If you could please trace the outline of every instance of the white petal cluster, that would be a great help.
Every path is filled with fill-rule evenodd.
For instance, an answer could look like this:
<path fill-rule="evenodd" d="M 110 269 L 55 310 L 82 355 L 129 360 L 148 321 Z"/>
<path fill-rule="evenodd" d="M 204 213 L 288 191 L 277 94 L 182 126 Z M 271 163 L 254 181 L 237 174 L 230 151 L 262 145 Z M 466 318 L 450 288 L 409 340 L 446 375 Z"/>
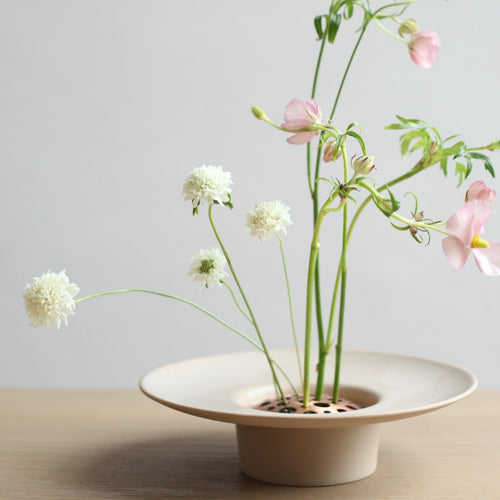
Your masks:
<path fill-rule="evenodd" d="M 50 327 L 54 326 L 59 329 L 62 321 L 67 327 L 67 315 L 74 314 L 75 308 L 75 302 L 73 298 L 79 291 L 79 287 L 75 284 L 70 282 L 64 270 L 57 274 L 49 271 L 41 276 L 33 278 L 33 282 L 26 286 L 23 296 L 25 309 L 30 320 L 30 324 L 34 327 L 46 326 Z"/>
<path fill-rule="evenodd" d="M 213 205 L 216 201 L 221 204 L 230 201 L 230 186 L 232 183 L 230 172 L 224 172 L 221 166 L 203 166 L 196 168 L 190 173 L 185 182 L 183 188 L 184 199 L 192 202 L 194 209 L 200 205 L 204 204 Z"/>
<path fill-rule="evenodd" d="M 285 205 L 280 201 L 271 201 L 269 202 L 263 202 L 255 206 L 247 215 L 247 220 L 246 224 L 249 229 L 252 236 L 257 236 L 260 242 L 270 238 L 281 230 L 286 234 L 286 227 L 292 224 L 289 214 L 289 207 Z"/>
<path fill-rule="evenodd" d="M 201 249 L 198 254 L 194 256 L 190 259 L 189 275 L 196 281 L 200 283 L 200 288 L 204 286 L 207 288 L 213 287 L 216 283 L 220 285 L 220 281 L 224 279 L 227 275 L 225 270 L 226 260 L 222 252 L 216 248 L 209 249 Z"/>

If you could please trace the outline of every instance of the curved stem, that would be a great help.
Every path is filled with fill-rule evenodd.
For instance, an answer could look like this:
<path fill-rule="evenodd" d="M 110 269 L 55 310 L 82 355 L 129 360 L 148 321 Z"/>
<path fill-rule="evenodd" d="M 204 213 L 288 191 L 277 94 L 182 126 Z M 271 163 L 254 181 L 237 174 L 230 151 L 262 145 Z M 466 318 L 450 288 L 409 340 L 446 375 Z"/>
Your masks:
<path fill-rule="evenodd" d="M 220 237 L 215 225 L 212 214 L 212 205 L 209 206 L 208 214 L 211 227 L 222 251 L 226 259 L 229 268 L 250 316 L 253 325 L 255 329 L 264 353 L 267 359 L 272 374 L 273 380 L 279 393 L 279 397 L 286 403 L 287 399 L 280 384 L 274 368 L 270 354 L 267 348 L 254 314 L 249 302 L 240 283 L 226 249 Z"/>
<path fill-rule="evenodd" d="M 379 193 L 403 181 L 412 177 L 418 173 L 423 171 L 432 165 L 430 164 L 421 168 L 413 168 L 404 174 L 384 184 L 376 189 Z M 349 241 L 356 223 L 360 216 L 363 211 L 370 202 L 371 196 L 368 196 L 361 204 L 356 211 L 351 221 L 349 228 L 347 238 L 348 243 Z"/>
<path fill-rule="evenodd" d="M 239 311 L 244 315 L 246 319 L 252 323 L 251 317 L 244 311 L 236 297 L 234 292 L 230 285 L 224 280 L 219 281 L 227 288 L 230 293 L 233 300 Z"/>
<path fill-rule="evenodd" d="M 279 242 L 282 261 L 286 284 L 287 293 L 290 318 L 291 324 L 294 343 L 296 354 L 301 385 L 303 384 L 303 375 L 301 363 L 298 343 L 295 325 L 291 295 L 291 291 L 290 286 L 287 268 L 282 239 L 280 237 L 277 233 L 275 233 L 277 238 Z"/>
<path fill-rule="evenodd" d="M 108 295 L 129 293 L 133 292 L 154 294 L 163 297 L 173 299 L 191 306 L 215 320 L 219 323 L 240 336 L 262 352 L 265 352 L 259 344 L 242 332 L 217 316 L 201 306 L 187 299 L 174 295 L 147 289 L 135 288 L 130 288 L 128 289 L 121 289 L 97 293 L 77 299 L 75 303 L 83 302 L 83 301 L 99 297 Z M 287 375 L 277 362 L 273 359 L 271 359 L 272 362 L 283 375 L 296 395 L 299 395 L 293 384 Z"/>
<path fill-rule="evenodd" d="M 404 38 L 397 35 L 389 30 L 379 21 L 375 18 L 373 18 L 374 21 L 377 26 L 383 31 L 390 36 L 403 43 L 406 44 L 408 43 Z"/>

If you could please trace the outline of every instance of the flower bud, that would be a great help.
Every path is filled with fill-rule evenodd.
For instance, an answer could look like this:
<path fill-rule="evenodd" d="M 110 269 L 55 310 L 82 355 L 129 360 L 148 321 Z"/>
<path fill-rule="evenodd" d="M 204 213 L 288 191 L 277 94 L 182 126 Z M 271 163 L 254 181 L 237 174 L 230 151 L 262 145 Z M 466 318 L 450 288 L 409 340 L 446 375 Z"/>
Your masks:
<path fill-rule="evenodd" d="M 414 19 L 408 18 L 401 24 L 398 31 L 400 36 L 402 36 L 406 34 L 411 35 L 415 34 L 419 31 L 419 27 L 417 23 Z"/>
<path fill-rule="evenodd" d="M 355 175 L 368 175 L 372 171 L 375 166 L 374 161 L 374 156 L 367 156 L 365 155 L 358 158 L 352 157 L 351 161 L 351 165 L 354 170 Z"/>
<path fill-rule="evenodd" d="M 326 143 L 324 147 L 323 154 L 323 161 L 326 162 L 333 162 L 337 160 L 342 154 L 342 151 L 340 147 L 338 149 L 334 157 L 335 150 L 337 145 L 337 141 L 335 140 L 331 140 Z"/>
<path fill-rule="evenodd" d="M 268 118 L 264 110 L 261 108 L 255 105 L 253 105 L 252 107 L 251 105 L 251 110 L 254 116 L 258 119 L 267 121 L 269 119 Z"/>

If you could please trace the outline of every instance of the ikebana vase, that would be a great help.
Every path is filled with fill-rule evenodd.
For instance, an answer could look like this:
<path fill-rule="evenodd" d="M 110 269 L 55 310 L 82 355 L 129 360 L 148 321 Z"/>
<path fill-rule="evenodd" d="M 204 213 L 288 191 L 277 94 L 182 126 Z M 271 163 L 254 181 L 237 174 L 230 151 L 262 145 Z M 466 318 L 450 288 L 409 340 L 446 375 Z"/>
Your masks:
<path fill-rule="evenodd" d="M 477 385 L 476 377 L 467 370 L 448 364 L 416 357 L 387 353 L 345 351 L 343 356 L 341 396 L 361 405 L 361 409 L 325 414 L 300 414 L 280 413 L 259 409 L 263 401 L 275 395 L 270 380 L 269 368 L 263 355 L 257 352 L 244 352 L 192 359 L 164 366 L 145 375 L 140 382 L 141 390 L 150 398 L 169 407 L 195 416 L 236 424 L 236 429 L 241 469 L 244 474 L 262 481 L 291 486 L 322 486 L 339 484 L 360 480 L 374 473 L 377 466 L 380 424 L 430 412 L 456 402 L 471 393 Z M 297 360 L 295 352 L 277 351 L 271 355 L 291 377 L 296 373 Z"/>

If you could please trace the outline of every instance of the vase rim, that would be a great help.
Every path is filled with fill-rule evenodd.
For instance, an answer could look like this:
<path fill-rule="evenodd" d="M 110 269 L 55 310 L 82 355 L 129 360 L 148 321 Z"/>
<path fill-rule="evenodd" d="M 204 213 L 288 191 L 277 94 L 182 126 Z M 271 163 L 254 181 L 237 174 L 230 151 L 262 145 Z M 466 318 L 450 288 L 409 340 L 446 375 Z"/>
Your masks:
<path fill-rule="evenodd" d="M 372 395 L 372 403 L 358 410 L 339 414 L 288 414 L 268 412 L 253 408 L 249 403 L 253 395 L 269 391 L 269 370 L 263 355 L 257 352 L 241 352 L 194 358 L 166 365 L 150 372 L 141 379 L 140 386 L 145 395 L 162 404 L 182 412 L 214 420 L 238 424 L 266 427 L 288 427 L 297 428 L 320 427 L 336 427 L 379 423 L 406 418 L 436 410 L 460 400 L 473 392 L 477 385 L 477 378 L 467 370 L 450 364 L 415 356 L 369 351 L 344 351 L 341 384 L 342 390 L 351 389 Z M 296 380 L 296 351 L 273 351 L 271 356 Z"/>

